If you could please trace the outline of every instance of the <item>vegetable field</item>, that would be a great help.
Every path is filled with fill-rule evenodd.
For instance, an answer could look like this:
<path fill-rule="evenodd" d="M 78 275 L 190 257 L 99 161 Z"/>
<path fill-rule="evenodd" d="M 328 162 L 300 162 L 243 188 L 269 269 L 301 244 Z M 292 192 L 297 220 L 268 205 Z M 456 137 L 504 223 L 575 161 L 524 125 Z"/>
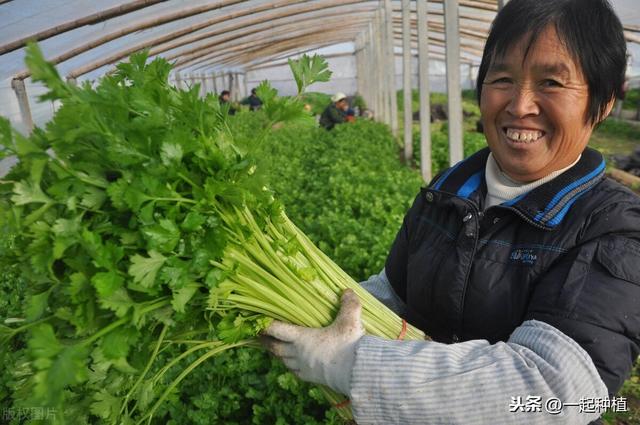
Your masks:
<path fill-rule="evenodd" d="M 3 271 L 0 287 L 8 302 L 2 305 L 2 403 L 14 411 L 45 407 L 53 423 L 338 423 L 349 417 L 348 408 L 330 408 L 344 398 L 327 390 L 302 384 L 263 352 L 254 337 L 274 318 L 308 326 L 330 324 L 343 288 L 355 288 L 363 302 L 364 325 L 371 334 L 394 338 L 402 328 L 401 320 L 369 295 L 330 258 L 335 257 L 354 277 L 378 272 L 400 221 L 419 186 L 418 177 L 395 161 L 393 140 L 383 126 L 365 122 L 329 135 L 317 129 L 300 98 L 279 98 L 266 82 L 257 89 L 265 107 L 257 114 L 241 113 L 231 120 L 214 97 L 199 98 L 198 87 L 183 92 L 167 86 L 168 63 L 159 59 L 147 64 L 145 54 L 137 55 L 96 86 L 76 87 L 63 82 L 34 45 L 27 56 L 34 78 L 49 86 L 45 99 L 62 101 L 62 106 L 48 126 L 25 139 L 2 121 L 3 155 L 16 154 L 21 160 L 0 185 L 1 226 L 5 235 L 0 256 Z M 290 64 L 300 90 L 331 75 L 322 59 L 305 57 Z M 304 228 L 301 232 L 285 214 L 281 202 L 292 206 L 290 216 Z M 370 239 L 359 240 L 353 229 L 357 222 Z M 425 335 L 409 326 L 407 337 L 422 339 Z M 303 232 L 328 251 L 326 257 Z"/>

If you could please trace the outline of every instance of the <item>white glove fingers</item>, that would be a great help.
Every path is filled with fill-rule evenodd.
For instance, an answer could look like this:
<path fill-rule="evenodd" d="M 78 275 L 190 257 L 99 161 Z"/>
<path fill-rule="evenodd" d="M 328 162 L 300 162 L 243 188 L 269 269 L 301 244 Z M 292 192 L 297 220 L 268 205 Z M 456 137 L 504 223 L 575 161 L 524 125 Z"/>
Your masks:
<path fill-rule="evenodd" d="M 287 358 L 281 358 L 281 359 L 285 365 L 289 370 L 295 374 L 300 377 L 300 365 L 296 357 L 289 357 Z"/>
<path fill-rule="evenodd" d="M 263 331 L 263 335 L 264 334 L 271 336 L 282 341 L 289 342 L 295 341 L 300 335 L 300 331 L 305 329 L 298 326 L 285 323 L 280 321 L 274 320 L 268 328 Z"/>
<path fill-rule="evenodd" d="M 269 336 L 265 335 L 261 335 L 260 340 L 261 344 L 269 351 L 273 354 L 281 358 L 288 358 L 296 356 L 296 351 L 294 345 L 291 343 L 284 342 L 276 338 Z"/>
<path fill-rule="evenodd" d="M 359 332 L 362 327 L 360 319 L 361 311 L 361 303 L 356 293 L 350 289 L 346 289 L 343 294 L 341 300 L 341 307 L 337 317 L 334 323 L 338 328 L 341 333 Z"/>

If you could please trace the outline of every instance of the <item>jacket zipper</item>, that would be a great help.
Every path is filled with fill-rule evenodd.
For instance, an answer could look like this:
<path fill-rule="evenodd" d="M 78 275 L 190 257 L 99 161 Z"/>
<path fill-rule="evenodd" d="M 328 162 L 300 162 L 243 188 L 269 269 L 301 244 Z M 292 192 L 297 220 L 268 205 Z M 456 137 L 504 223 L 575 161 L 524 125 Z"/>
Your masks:
<path fill-rule="evenodd" d="M 457 331 L 454 337 L 457 335 L 459 340 L 459 336 L 462 332 L 464 313 L 464 305 L 465 299 L 470 273 L 477 248 L 477 245 L 479 237 L 480 223 L 478 222 L 474 234 L 474 238 L 473 247 L 471 253 L 471 260 L 469 265 L 465 273 L 465 277 L 463 287 L 463 291 L 461 299 L 461 311 L 459 323 Z M 478 209 L 473 202 L 463 198 L 466 203 L 471 206 L 473 212 L 476 219 L 479 220 L 479 213 Z"/>

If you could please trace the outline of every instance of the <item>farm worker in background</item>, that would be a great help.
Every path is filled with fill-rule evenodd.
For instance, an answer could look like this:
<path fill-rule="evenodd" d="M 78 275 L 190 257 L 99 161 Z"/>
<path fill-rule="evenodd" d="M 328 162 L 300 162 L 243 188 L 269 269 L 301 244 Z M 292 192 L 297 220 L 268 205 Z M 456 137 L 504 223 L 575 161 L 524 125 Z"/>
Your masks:
<path fill-rule="evenodd" d="M 336 124 L 340 124 L 346 122 L 346 112 L 349 107 L 347 96 L 343 93 L 339 92 L 331 97 L 331 102 L 325 109 L 321 115 L 319 123 L 323 127 L 328 130 L 333 129 Z"/>
<path fill-rule="evenodd" d="M 230 102 L 230 91 L 226 90 L 223 90 L 219 96 L 219 101 L 221 106 L 227 106 L 228 108 L 228 113 L 229 115 L 233 115 L 236 113 L 236 109 L 234 108 Z"/>
<path fill-rule="evenodd" d="M 586 424 L 599 419 L 608 398 L 617 393 L 638 356 L 640 343 L 640 197 L 605 176 L 604 156 L 587 146 L 594 127 L 608 116 L 624 82 L 626 44 L 621 23 L 606 0 L 510 0 L 498 14 L 489 33 L 479 71 L 477 90 L 488 147 L 440 174 L 417 196 L 392 246 L 383 271 L 362 284 L 385 304 L 432 337 L 433 341 L 386 340 L 364 335 L 358 297 L 350 290 L 343 295 L 341 310 L 333 324 L 319 330 L 275 322 L 265 331 L 264 344 L 303 379 L 328 386 L 348 396 L 357 424 Z"/>
<path fill-rule="evenodd" d="M 257 89 L 253 88 L 250 95 L 241 101 L 241 105 L 248 105 L 251 111 L 255 111 L 259 109 L 262 105 L 262 101 L 261 100 L 256 94 L 256 90 Z"/>

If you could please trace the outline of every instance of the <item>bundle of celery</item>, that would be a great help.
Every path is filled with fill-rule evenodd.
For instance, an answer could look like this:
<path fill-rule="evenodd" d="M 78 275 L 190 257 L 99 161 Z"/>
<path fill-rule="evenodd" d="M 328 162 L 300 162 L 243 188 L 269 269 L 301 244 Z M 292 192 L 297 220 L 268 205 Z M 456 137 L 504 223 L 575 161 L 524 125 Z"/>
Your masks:
<path fill-rule="evenodd" d="M 146 54 L 135 55 L 94 88 L 87 82 L 80 88 L 65 84 L 35 46 L 28 47 L 27 61 L 35 81 L 42 81 L 49 89 L 43 100 L 60 100 L 62 105 L 44 131 L 37 128 L 28 139 L 11 130 L 7 121 L 0 121 L 0 156 L 17 155 L 21 161 L 0 183 L 0 228 L 4 235 L 0 250 L 0 265 L 19 264 L 28 300 L 22 317 L 5 318 L 0 328 L 1 355 L 10 351 L 20 359 L 14 372 L 12 408 L 39 406 L 55 409 L 49 422 L 89 423 L 97 417 L 107 423 L 141 423 L 160 417 L 163 400 L 173 396 L 183 378 L 203 362 L 225 349 L 241 346 L 259 346 L 254 338 L 273 318 L 307 326 L 328 326 L 337 311 L 339 295 L 347 286 L 355 289 L 363 301 L 363 319 L 368 333 L 393 339 L 404 333 L 402 321 L 363 290 L 320 251 L 287 218 L 269 190 L 264 187 L 261 168 L 251 155 L 252 147 L 235 141 L 226 124 L 226 112 L 212 95 L 200 99 L 198 85 L 184 92 L 168 86 L 169 64 L 160 58 L 148 63 Z M 265 135 L 277 121 L 312 121 L 298 98 L 279 98 L 266 82 L 257 91 L 264 103 Z M 323 59 L 305 57 L 291 65 L 300 92 L 315 81 L 326 81 L 330 74 Z M 168 347 L 183 346 L 183 353 L 172 359 L 164 355 Z M 176 370 L 181 361 L 195 355 L 200 356 L 183 370 Z M 406 338 L 423 338 L 421 331 L 408 327 Z M 326 390 L 330 401 L 339 402 L 341 397 Z"/>

